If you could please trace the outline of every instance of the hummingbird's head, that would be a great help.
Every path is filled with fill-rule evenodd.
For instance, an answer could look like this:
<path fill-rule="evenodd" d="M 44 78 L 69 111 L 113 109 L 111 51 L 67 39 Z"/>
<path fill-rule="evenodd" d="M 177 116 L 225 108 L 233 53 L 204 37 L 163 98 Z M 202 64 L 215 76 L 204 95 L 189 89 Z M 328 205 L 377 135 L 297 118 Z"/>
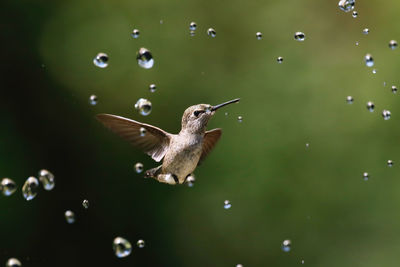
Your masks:
<path fill-rule="evenodd" d="M 182 118 L 182 130 L 188 131 L 192 133 L 201 133 L 205 132 L 207 124 L 211 117 L 215 114 L 216 110 L 224 106 L 229 104 L 238 102 L 241 99 L 236 99 L 214 106 L 207 104 L 200 104 L 188 107 L 185 111 Z"/>

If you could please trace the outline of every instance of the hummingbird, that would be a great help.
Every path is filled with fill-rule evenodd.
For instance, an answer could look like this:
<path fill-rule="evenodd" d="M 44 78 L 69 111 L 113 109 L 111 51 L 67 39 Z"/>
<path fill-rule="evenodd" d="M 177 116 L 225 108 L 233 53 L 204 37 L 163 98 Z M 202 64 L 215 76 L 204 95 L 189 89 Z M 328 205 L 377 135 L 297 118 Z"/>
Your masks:
<path fill-rule="evenodd" d="M 211 118 L 219 108 L 234 103 L 239 102 L 239 98 L 218 105 L 200 104 L 188 107 L 184 112 L 182 119 L 180 132 L 177 134 L 171 134 L 157 127 L 119 116 L 108 114 L 99 114 L 95 116 L 103 125 L 136 147 L 142 150 L 157 162 L 163 160 L 162 165 L 145 171 L 145 178 L 152 178 L 162 183 L 174 185 L 179 184 L 183 184 L 196 168 L 209 154 L 221 137 L 222 130 L 219 128 L 206 131 L 207 124 Z"/>

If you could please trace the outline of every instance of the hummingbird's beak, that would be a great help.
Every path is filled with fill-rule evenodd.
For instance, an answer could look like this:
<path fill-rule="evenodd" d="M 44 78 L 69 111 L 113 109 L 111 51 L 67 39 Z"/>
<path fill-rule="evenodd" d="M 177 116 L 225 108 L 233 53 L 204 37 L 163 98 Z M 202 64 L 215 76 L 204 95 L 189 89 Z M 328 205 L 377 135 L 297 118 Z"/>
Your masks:
<path fill-rule="evenodd" d="M 211 111 L 215 111 L 220 108 L 222 107 L 230 104 L 239 102 L 240 98 L 239 98 L 229 101 L 226 102 L 218 105 L 214 106 L 211 107 Z"/>

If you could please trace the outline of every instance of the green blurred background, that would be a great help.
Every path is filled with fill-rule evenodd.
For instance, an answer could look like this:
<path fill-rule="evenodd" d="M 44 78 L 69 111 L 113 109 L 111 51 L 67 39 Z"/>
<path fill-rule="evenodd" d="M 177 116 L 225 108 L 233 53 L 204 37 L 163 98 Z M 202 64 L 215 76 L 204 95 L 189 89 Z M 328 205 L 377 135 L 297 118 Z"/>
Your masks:
<path fill-rule="evenodd" d="M 398 266 L 400 251 L 400 188 L 399 95 L 391 94 L 390 85 L 399 85 L 400 49 L 391 51 L 387 45 L 392 38 L 400 41 L 399 1 L 357 1 L 358 19 L 340 10 L 336 0 L 244 1 L 81 0 L 59 1 L 4 0 L 0 9 L 1 46 L 0 149 L 0 177 L 9 177 L 18 183 L 19 190 L 10 197 L 0 197 L 0 265 L 10 257 L 18 257 L 25 266 L 234 266 L 298 266 L 304 259 L 304 266 Z M 148 157 L 107 130 L 94 119 L 94 114 L 106 112 L 153 124 L 173 133 L 179 132 L 181 116 L 186 107 L 200 103 L 217 104 L 238 97 L 242 98 L 240 104 L 227 107 L 210 121 L 209 128 L 223 127 L 223 137 L 213 152 L 195 173 L 197 180 L 194 187 L 167 185 L 144 179 L 134 172 L 133 165 L 141 161 L 146 169 L 158 165 Z M 34 201 L 27 202 L 22 197 L 20 189 L 27 176 L 36 175 L 42 167 L 51 170 L 56 176 L 56 188 L 49 192 L 41 190 Z M 112 250 L 112 239 L 122 235 L 134 244 L 140 238 L 145 240 L 146 248 L 134 248 L 129 258 L 117 259 Z M 147 70 L 140 68 L 135 61 L 136 52 L 141 46 L 150 49 L 155 59 L 154 68 Z M 153 102 L 153 112 L 144 118 L 134 110 L 134 104 L 141 96 Z M 109 66 L 103 70 L 94 66 L 92 60 L 99 51 L 109 54 Z M 68 226 L 63 214 L 69 208 L 77 214 L 77 223 Z M 367 52 L 374 56 L 377 73 L 366 67 L 363 58 Z M 280 249 L 283 239 L 292 239 L 292 250 L 287 254 Z M 304 42 L 296 42 L 293 37 L 295 31 L 302 31 L 307 35 Z M 392 111 L 392 118 L 385 122 L 380 114 L 384 108 Z M 377 105 L 374 113 L 367 112 L 366 102 L 371 100 Z M 87 103 L 91 94 L 97 95 L 99 102 L 95 107 Z M 196 36 L 189 35 L 190 21 L 197 22 Z M 207 36 L 206 30 L 212 26 L 218 34 L 214 39 Z M 90 209 L 84 210 L 80 204 L 85 197 L 90 201 Z M 142 33 L 137 40 L 129 35 L 135 27 Z M 222 209 L 225 198 L 232 202 L 231 210 Z M 148 85 L 154 82 L 159 90 L 150 94 Z M 346 95 L 354 96 L 354 105 L 346 104 Z M 362 180 L 362 172 L 370 172 L 369 181 Z M 256 40 L 256 31 L 263 32 L 263 40 Z M 395 161 L 392 169 L 386 166 L 387 159 Z M 368 35 L 361 34 L 364 27 L 371 29 Z M 278 56 L 285 58 L 282 64 L 275 62 Z M 243 123 L 236 121 L 239 115 L 243 116 Z"/>

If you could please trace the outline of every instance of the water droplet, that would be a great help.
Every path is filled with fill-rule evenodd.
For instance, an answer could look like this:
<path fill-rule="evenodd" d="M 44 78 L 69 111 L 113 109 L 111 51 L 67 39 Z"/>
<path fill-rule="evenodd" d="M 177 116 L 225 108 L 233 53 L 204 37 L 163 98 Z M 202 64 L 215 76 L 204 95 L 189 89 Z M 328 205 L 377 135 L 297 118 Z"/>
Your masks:
<path fill-rule="evenodd" d="M 135 168 L 136 173 L 141 173 L 143 171 L 144 167 L 142 163 L 139 162 L 134 165 L 134 170 Z"/>
<path fill-rule="evenodd" d="M 163 24 L 163 20 L 160 20 L 160 24 Z"/>
<path fill-rule="evenodd" d="M 354 102 L 354 98 L 351 96 L 347 96 L 346 100 L 348 104 L 352 104 Z"/>
<path fill-rule="evenodd" d="M 352 14 L 352 15 L 353 18 L 357 18 L 358 14 L 358 12 L 357 11 L 353 11 Z"/>
<path fill-rule="evenodd" d="M 374 74 L 378 73 L 377 72 L 377 69 L 373 69 L 372 72 Z"/>
<path fill-rule="evenodd" d="M 301 260 L 301 264 L 304 264 L 306 262 L 303 260 Z"/>
<path fill-rule="evenodd" d="M 396 40 L 391 40 L 389 43 L 389 48 L 391 48 L 393 50 L 397 48 L 398 46 L 398 44 Z"/>
<path fill-rule="evenodd" d="M 140 136 L 143 137 L 145 136 L 147 132 L 146 128 L 142 127 L 140 129 Z"/>
<path fill-rule="evenodd" d="M 195 36 L 195 31 L 190 31 L 190 36 Z"/>
<path fill-rule="evenodd" d="M 155 92 L 157 88 L 155 84 L 150 84 L 149 87 L 150 92 L 154 93 Z"/>
<path fill-rule="evenodd" d="M 225 116 L 228 116 L 228 112 L 225 112 Z"/>
<path fill-rule="evenodd" d="M 148 49 L 144 48 L 140 48 L 138 52 L 137 51 L 137 56 L 136 58 L 139 66 L 143 68 L 148 69 L 152 68 L 154 64 L 154 60 L 151 53 Z"/>
<path fill-rule="evenodd" d="M 285 252 L 289 252 L 291 249 L 291 241 L 289 240 L 284 240 L 282 243 L 282 250 Z"/>
<path fill-rule="evenodd" d="M 384 119 L 385 120 L 389 120 L 391 117 L 391 112 L 388 110 L 384 110 L 382 111 L 382 115 Z"/>
<path fill-rule="evenodd" d="M 262 38 L 262 33 L 261 32 L 257 32 L 256 35 L 257 40 L 261 40 Z"/>
<path fill-rule="evenodd" d="M 216 37 L 216 31 L 212 28 L 210 28 L 207 30 L 207 34 L 212 37 L 214 37 L 212 38 Z"/>
<path fill-rule="evenodd" d="M 310 144 L 308 143 L 306 143 L 305 147 L 306 145 L 306 149 L 309 148 Z"/>
<path fill-rule="evenodd" d="M 85 198 L 82 202 L 82 206 L 86 209 L 90 208 L 89 207 L 89 201 L 86 199 Z"/>
<path fill-rule="evenodd" d="M 152 104 L 149 100 L 142 98 L 141 98 L 136 102 L 135 107 L 135 109 L 138 110 L 141 115 L 146 116 L 150 114 L 152 109 Z"/>
<path fill-rule="evenodd" d="M 73 211 L 69 210 L 68 210 L 66 211 L 65 212 L 65 218 L 68 224 L 73 224 L 75 221 L 75 215 Z"/>
<path fill-rule="evenodd" d="M 54 176 L 52 173 L 45 169 L 43 169 L 39 171 L 39 180 L 42 184 L 43 188 L 48 191 L 52 190 L 54 188 L 55 184 Z"/>
<path fill-rule="evenodd" d="M 189 187 L 193 187 L 196 179 L 195 180 L 195 176 L 192 174 L 190 175 L 186 178 L 186 182 L 188 186 Z"/>
<path fill-rule="evenodd" d="M 139 248 L 143 248 L 145 245 L 145 241 L 141 239 L 137 241 L 137 245 Z"/>
<path fill-rule="evenodd" d="M 359 44 L 359 42 L 357 40 L 355 44 L 356 44 L 357 47 Z"/>
<path fill-rule="evenodd" d="M 367 109 L 371 112 L 373 112 L 375 107 L 374 103 L 370 101 L 368 102 L 367 103 Z"/>
<path fill-rule="evenodd" d="M 237 264 L 236 267 L 243 267 L 243 265 L 241 264 Z"/>
<path fill-rule="evenodd" d="M 386 81 L 384 81 L 383 84 L 384 88 L 386 85 Z"/>
<path fill-rule="evenodd" d="M 14 258 L 10 258 L 6 263 L 6 267 L 18 267 L 22 266 L 21 262 L 18 259 Z"/>
<path fill-rule="evenodd" d="M 305 34 L 302 32 L 296 32 L 294 35 L 295 40 L 300 41 L 304 41 L 305 39 Z"/>
<path fill-rule="evenodd" d="M 91 95 L 89 98 L 89 104 L 94 106 L 95 105 L 97 104 L 98 100 L 96 95 Z"/>
<path fill-rule="evenodd" d="M 396 86 L 394 84 L 391 88 L 392 93 L 395 93 L 393 94 L 397 93 L 397 89 L 398 90 Z"/>
<path fill-rule="evenodd" d="M 140 33 L 141 32 L 137 29 L 134 29 L 131 34 L 132 37 L 136 39 L 137 38 L 139 37 Z"/>
<path fill-rule="evenodd" d="M 387 163 L 388 167 L 392 167 L 393 165 L 393 161 L 392 160 L 388 160 Z"/>
<path fill-rule="evenodd" d="M 225 200 L 224 203 L 224 209 L 230 209 L 231 208 L 231 204 L 229 200 Z"/>
<path fill-rule="evenodd" d="M 347 12 L 348 12 L 354 9 L 355 4 L 355 0 L 340 0 L 338 4 L 339 8 L 344 11 Z"/>
<path fill-rule="evenodd" d="M 277 60 L 277 61 L 280 65 L 283 61 L 283 57 L 278 57 Z"/>
<path fill-rule="evenodd" d="M 363 34 L 366 35 L 370 34 L 369 33 L 369 29 L 368 28 L 364 28 L 363 30 Z"/>
<path fill-rule="evenodd" d="M 366 172 L 364 172 L 363 175 L 362 174 L 364 180 L 367 181 L 369 178 L 369 174 Z"/>
<path fill-rule="evenodd" d="M 109 59 L 107 54 L 103 53 L 100 53 L 96 55 L 96 56 L 93 60 L 94 65 L 101 68 L 106 68 L 108 65 L 108 61 Z"/>
<path fill-rule="evenodd" d="M 366 66 L 369 67 L 375 66 L 374 65 L 374 61 L 371 54 L 366 54 L 364 58 Z"/>
<path fill-rule="evenodd" d="M 127 240 L 121 237 L 116 237 L 113 241 L 113 249 L 115 253 L 115 255 L 119 258 L 121 258 L 129 256 L 131 253 L 132 248 L 131 243 Z"/>
<path fill-rule="evenodd" d="M 240 124 L 243 120 L 243 117 L 242 116 L 238 116 L 238 121 Z"/>
<path fill-rule="evenodd" d="M 9 196 L 13 194 L 16 191 L 17 187 L 15 182 L 11 179 L 7 178 L 3 178 L 1 181 L 1 185 L 0 185 L 2 193 L 5 196 Z"/>
<path fill-rule="evenodd" d="M 23 197 L 28 201 L 29 201 L 35 198 L 37 194 L 39 185 L 39 181 L 34 177 L 29 177 L 25 182 L 22 188 Z"/>
<path fill-rule="evenodd" d="M 197 24 L 195 22 L 191 22 L 189 26 L 190 31 L 195 31 L 197 28 Z"/>

